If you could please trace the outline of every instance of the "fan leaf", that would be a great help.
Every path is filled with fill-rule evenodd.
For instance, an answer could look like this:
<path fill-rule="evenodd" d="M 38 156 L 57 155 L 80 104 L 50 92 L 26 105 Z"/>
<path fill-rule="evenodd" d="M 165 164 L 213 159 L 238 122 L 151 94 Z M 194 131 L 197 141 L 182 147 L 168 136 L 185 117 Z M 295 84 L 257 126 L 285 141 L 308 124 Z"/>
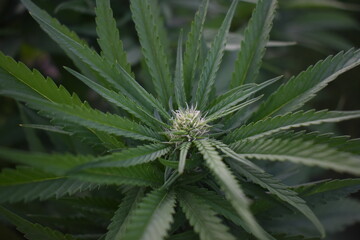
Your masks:
<path fill-rule="evenodd" d="M 229 169 L 222 160 L 221 156 L 219 154 L 212 145 L 206 140 L 200 140 L 194 142 L 206 162 L 206 164 L 213 173 L 218 182 L 225 194 L 227 198 L 230 202 L 242 220 L 243 220 L 246 227 L 245 230 L 249 231 L 255 236 L 260 239 L 270 239 L 267 234 L 262 228 L 256 221 L 249 208 L 249 203 L 240 186 L 233 175 Z"/>
<path fill-rule="evenodd" d="M 157 8 L 157 1 L 141 0 L 131 0 L 131 11 L 142 49 L 143 54 L 151 76 L 157 94 L 162 103 L 167 106 L 169 100 L 172 95 L 172 85 L 169 64 L 166 47 L 167 45 L 165 34 L 164 25 L 160 18 Z"/>
<path fill-rule="evenodd" d="M 216 74 L 219 68 L 224 52 L 226 41 L 227 36 L 231 23 L 238 1 L 234 0 L 231 5 L 221 26 L 212 44 L 206 59 L 200 76 L 196 94 L 194 101 L 197 105 L 198 109 L 202 110 L 205 109 L 209 101 L 210 93 L 214 86 Z"/>
<path fill-rule="evenodd" d="M 256 7 L 245 31 L 243 40 L 242 40 L 240 49 L 235 65 L 235 70 L 232 77 L 231 84 L 232 88 L 248 83 L 254 83 L 259 72 L 261 65 L 262 59 L 264 55 L 266 45 L 269 39 L 269 35 L 271 30 L 277 4 L 277 0 L 259 0 Z"/>
<path fill-rule="evenodd" d="M 337 78 L 341 74 L 359 65 L 360 63 L 360 50 L 351 49 L 345 53 L 341 52 L 335 56 L 331 56 L 309 68 L 305 71 L 296 76 L 291 78 L 288 82 L 284 84 L 265 101 L 254 114 L 251 118 L 251 121 L 257 121 L 265 118 L 271 116 L 282 114 L 293 111 L 299 108 L 315 96 L 317 92 L 323 89 L 330 82 Z"/>
<path fill-rule="evenodd" d="M 165 190 L 154 190 L 147 194 L 139 204 L 137 208 L 133 212 L 129 220 L 129 224 L 124 235 L 120 238 L 123 240 L 133 240 L 140 239 L 144 240 L 163 239 L 166 237 L 168 230 L 173 219 L 172 214 L 174 213 L 175 197 L 174 192 Z"/>
<path fill-rule="evenodd" d="M 5 208 L 1 206 L 0 207 L 0 215 L 4 216 L 7 220 L 16 226 L 18 231 L 25 234 L 26 239 L 33 240 L 50 240 L 48 239 L 55 240 L 76 240 L 75 238 L 70 235 L 65 235 L 58 231 L 45 227 L 42 226 L 38 224 L 35 224 L 13 213 Z"/>
<path fill-rule="evenodd" d="M 201 42 L 203 35 L 204 24 L 206 16 L 209 3 L 209 0 L 203 0 L 199 8 L 199 9 L 195 15 L 194 21 L 192 22 L 190 31 L 187 36 L 186 47 L 184 55 L 184 64 L 183 68 L 184 74 L 184 86 L 186 98 L 187 102 L 190 101 L 193 88 L 193 84 L 195 81 L 196 72 L 199 67 L 199 60 L 200 50 L 202 45 Z"/>
<path fill-rule="evenodd" d="M 96 16 L 97 33 L 99 37 L 98 42 L 100 46 L 102 51 L 102 55 L 110 62 L 115 62 L 121 66 L 124 69 L 132 76 L 131 67 L 127 60 L 127 56 L 125 51 L 124 51 L 122 42 L 119 37 L 119 32 L 117 28 L 115 19 L 113 17 L 113 13 L 110 4 L 110 0 L 97 0 L 95 12 L 97 17 Z"/>
<path fill-rule="evenodd" d="M 178 191 L 177 197 L 178 197 L 180 204 L 186 216 L 190 223 L 194 228 L 195 232 L 199 234 L 201 240 L 212 240 L 225 239 L 229 240 L 236 239 L 227 231 L 229 230 L 227 226 L 223 225 L 220 218 L 216 216 L 216 212 L 211 209 L 207 202 L 193 194 L 185 190 L 180 190 L 182 191 Z"/>
<path fill-rule="evenodd" d="M 273 134 L 280 131 L 298 127 L 306 126 L 330 122 L 337 122 L 351 119 L 360 117 L 360 111 L 326 111 L 328 110 L 318 111 L 311 110 L 304 112 L 305 111 L 300 111 L 293 113 L 289 113 L 282 115 L 274 117 L 267 118 L 262 120 L 245 125 L 228 134 L 223 140 L 224 142 L 228 143 L 232 143 L 239 140 L 248 139 L 256 139 Z"/>
<path fill-rule="evenodd" d="M 51 198 L 58 198 L 69 195 L 73 195 L 79 192 L 95 189 L 98 185 L 93 183 L 83 182 L 75 179 L 71 179 L 65 176 L 60 176 L 45 172 L 34 168 L 26 167 L 19 167 L 16 169 L 4 169 L 0 174 L 0 202 L 6 202 L 10 203 L 19 202 L 29 202 L 38 199 L 42 201 Z"/>
<path fill-rule="evenodd" d="M 252 158 L 275 161 L 289 161 L 311 166 L 316 166 L 340 172 L 345 172 L 357 175 L 360 175 L 360 157 L 349 153 L 338 151 L 336 149 L 332 148 L 325 144 L 317 144 L 313 141 L 305 141 L 300 138 L 290 139 L 268 138 L 269 139 L 246 140 L 237 142 L 229 146 L 242 157 L 248 158 Z"/>

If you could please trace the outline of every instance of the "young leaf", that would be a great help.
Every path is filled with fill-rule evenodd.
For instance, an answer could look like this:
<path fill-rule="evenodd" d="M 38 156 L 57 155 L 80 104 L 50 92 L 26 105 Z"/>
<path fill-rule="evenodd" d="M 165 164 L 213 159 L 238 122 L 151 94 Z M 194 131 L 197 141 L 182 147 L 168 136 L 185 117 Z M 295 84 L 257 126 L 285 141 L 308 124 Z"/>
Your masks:
<path fill-rule="evenodd" d="M 131 75 L 131 65 L 127 62 L 127 58 L 126 54 L 123 49 L 123 44 L 119 37 L 119 32 L 117 28 L 115 19 L 113 17 L 113 13 L 110 6 L 110 0 L 96 0 L 96 7 L 95 11 L 97 18 L 96 16 L 97 33 L 99 37 L 98 42 L 101 48 L 103 56 L 110 62 L 114 62 L 119 65 L 124 69 Z"/>
<path fill-rule="evenodd" d="M 228 227 L 222 224 L 220 219 L 207 203 L 207 202 L 199 198 L 195 195 L 185 190 L 180 190 L 182 191 L 178 191 L 177 197 L 184 212 L 191 225 L 193 226 L 195 231 L 200 235 L 200 240 L 213 240 L 224 239 L 235 240 L 235 237 L 231 235 L 228 231 Z"/>
<path fill-rule="evenodd" d="M 225 18 L 212 44 L 209 52 L 205 61 L 200 77 L 198 85 L 195 99 L 192 100 L 197 105 L 199 110 L 204 110 L 208 103 L 211 90 L 212 90 L 214 85 L 216 74 L 219 68 L 224 53 L 224 49 L 226 44 L 226 39 L 237 4 L 237 0 L 233 0 L 231 5 Z"/>
<path fill-rule="evenodd" d="M 255 236 L 260 239 L 270 239 L 267 234 L 262 228 L 256 221 L 249 208 L 249 203 L 240 186 L 233 175 L 228 168 L 223 162 L 221 157 L 214 148 L 211 143 L 206 140 L 200 140 L 194 142 L 206 162 L 206 164 L 213 173 L 218 182 L 225 194 L 227 198 L 233 206 L 237 213 L 241 218 L 244 222 L 247 231 L 251 232 Z"/>
<path fill-rule="evenodd" d="M 241 44 L 240 51 L 237 58 L 235 65 L 235 70 L 232 77 L 231 84 L 232 88 L 248 83 L 254 83 L 259 72 L 266 45 L 269 39 L 269 35 L 271 30 L 275 12 L 277 4 L 277 0 L 260 0 L 257 4 L 249 23 L 245 31 L 244 38 Z"/>
<path fill-rule="evenodd" d="M 18 202 L 28 202 L 36 199 L 43 200 L 51 198 L 59 198 L 67 195 L 71 195 L 83 191 L 91 190 L 97 187 L 97 184 L 83 182 L 75 179 L 71 179 L 65 176 L 60 176 L 45 172 L 34 168 L 24 167 L 19 167 L 16 169 L 4 169 L 0 174 L 0 202 L 7 202 L 11 203 Z"/>
<path fill-rule="evenodd" d="M 179 109 L 180 108 L 185 108 L 186 103 L 187 103 L 184 85 L 184 77 L 183 66 L 182 47 L 182 31 L 181 31 L 178 42 L 177 57 L 175 73 L 174 80 L 174 86 L 175 98 Z"/>
<path fill-rule="evenodd" d="M 202 45 L 201 39 L 202 39 L 204 24 L 206 16 L 209 3 L 209 0 L 203 0 L 200 6 L 198 11 L 195 16 L 193 23 L 192 21 L 190 32 L 188 33 L 185 52 L 184 55 L 184 64 L 183 68 L 184 74 L 184 86 L 186 98 L 187 102 L 190 101 L 193 87 L 193 83 L 195 82 L 195 78 L 196 70 L 198 69 L 199 61 L 200 50 Z"/>
<path fill-rule="evenodd" d="M 223 141 L 227 143 L 233 143 L 233 142 L 245 139 L 257 139 L 269 135 L 273 134 L 280 131 L 285 130 L 292 128 L 324 123 L 329 122 L 337 122 L 360 117 L 360 111 L 329 111 L 325 110 L 319 111 L 310 110 L 305 112 L 304 111 L 300 111 L 293 113 L 289 113 L 282 115 L 274 117 L 267 118 L 254 123 L 251 123 L 243 126 L 231 132 L 226 136 L 224 137 Z"/>
<path fill-rule="evenodd" d="M 75 238 L 70 235 L 65 235 L 58 231 L 46 227 L 40 226 L 42 225 L 32 223 L 29 221 L 15 214 L 1 206 L 0 207 L 0 215 L 4 216 L 7 220 L 16 226 L 18 231 L 25 234 L 26 239 L 33 240 L 50 240 L 48 239 L 55 240 L 76 240 Z"/>
<path fill-rule="evenodd" d="M 166 52 L 167 40 L 164 35 L 163 22 L 160 21 L 160 17 L 158 14 L 156 1 L 142 0 L 131 0 L 131 11 L 141 45 L 143 54 L 154 84 L 156 92 L 162 103 L 167 106 L 169 100 L 172 95 L 172 86 L 170 70 Z"/>
<path fill-rule="evenodd" d="M 288 82 L 284 84 L 263 103 L 250 119 L 252 121 L 257 121 L 267 117 L 286 113 L 298 109 L 315 96 L 317 92 L 323 89 L 330 82 L 335 79 L 341 74 L 359 65 L 360 63 L 360 50 L 351 49 L 345 53 L 341 52 L 335 56 L 331 56 L 309 68 L 295 77 L 291 78 Z"/>
<path fill-rule="evenodd" d="M 124 234 L 121 239 L 124 240 L 132 240 L 143 239 L 141 240 L 164 239 L 166 236 L 168 230 L 173 219 L 172 214 L 174 213 L 175 197 L 174 192 L 166 190 L 154 190 L 146 195 L 132 214 L 129 220 L 129 224 Z"/>
<path fill-rule="evenodd" d="M 299 163 L 311 166 L 316 166 L 340 172 L 346 172 L 351 174 L 360 175 L 360 165 L 359 156 L 356 156 L 349 153 L 338 151 L 325 144 L 317 144 L 312 141 L 305 141 L 300 138 L 295 140 L 290 139 L 268 138 L 269 139 L 246 140 L 237 142 L 229 146 L 242 157 L 248 158 L 252 158 L 275 161 L 290 161 L 295 163 Z"/>
<path fill-rule="evenodd" d="M 178 172 L 181 174 L 182 174 L 185 168 L 187 154 L 189 149 L 191 146 L 191 142 L 184 142 L 180 147 L 180 152 L 178 168 Z"/>
<path fill-rule="evenodd" d="M 257 92 L 268 86 L 273 83 L 279 80 L 282 77 L 276 77 L 278 78 L 271 79 L 261 84 L 257 85 L 243 85 L 230 90 L 224 94 L 217 97 L 208 109 L 207 112 L 209 115 L 229 108 L 245 100 Z"/>
<path fill-rule="evenodd" d="M 132 213 L 136 208 L 139 202 L 143 196 L 144 194 L 144 190 L 140 188 L 133 188 L 126 192 L 126 194 L 114 215 L 111 221 L 111 223 L 108 227 L 108 232 L 107 232 L 105 240 L 114 240 L 121 239 L 121 237 L 124 234 L 125 230 L 129 223 L 129 219 Z"/>

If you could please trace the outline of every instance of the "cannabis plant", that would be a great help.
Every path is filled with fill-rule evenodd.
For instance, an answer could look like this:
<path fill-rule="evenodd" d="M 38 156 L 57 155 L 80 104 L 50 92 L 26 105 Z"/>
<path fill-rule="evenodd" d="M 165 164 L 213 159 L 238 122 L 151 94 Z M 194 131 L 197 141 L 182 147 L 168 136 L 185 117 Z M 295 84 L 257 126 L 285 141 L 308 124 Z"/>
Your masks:
<path fill-rule="evenodd" d="M 203 30 L 209 0 L 202 1 L 183 45 L 184 34 L 180 31 L 173 74 L 170 48 L 155 0 L 131 0 L 131 9 L 148 74 L 146 85 L 149 91 L 139 84 L 127 60 L 112 13 L 109 0 L 96 0 L 96 20 L 100 55 L 75 34 L 29 0 L 21 0 L 39 25 L 63 48 L 79 70 L 65 69 L 110 103 L 110 112 L 102 112 L 34 70 L 30 70 L 23 64 L 0 54 L 0 93 L 26 105 L 26 109 L 34 109 L 43 119 L 37 124 L 26 124 L 28 128 L 46 131 L 54 143 L 64 138 L 69 147 L 52 153 L 16 150 L 2 147 L 0 157 L 18 165 L 14 168 L 4 169 L 0 175 L 0 201 L 8 206 L 0 207 L 0 214 L 30 240 L 72 239 L 215 239 L 289 239 L 292 234 L 300 233 L 295 239 L 326 236 L 324 228 L 313 210 L 337 212 L 338 201 L 359 189 L 360 179 L 325 180 L 288 186 L 281 182 L 286 174 L 292 175 L 293 164 L 317 167 L 360 176 L 359 140 L 303 130 L 310 125 L 340 121 L 360 117 L 360 111 L 298 110 L 340 74 L 360 64 L 360 52 L 353 49 L 327 58 L 280 85 L 278 77 L 259 83 L 257 79 L 276 8 L 276 0 L 259 0 L 246 30 L 228 91 L 218 94 L 215 88 L 216 76 L 223 57 L 226 39 L 237 4 L 233 1 L 209 49 L 204 45 Z M 309 235 L 302 230 L 304 217 L 318 231 Z M 281 86 L 268 97 L 262 90 L 272 84 Z M 354 200 L 348 201 L 355 216 L 360 205 Z M 28 218 L 21 217 L 8 209 L 28 213 Z M 264 161 L 291 162 L 265 165 Z M 339 219 L 336 224 L 342 226 L 349 223 Z M 282 169 L 282 177 L 275 169 Z M 301 127 L 302 131 L 291 130 Z"/>

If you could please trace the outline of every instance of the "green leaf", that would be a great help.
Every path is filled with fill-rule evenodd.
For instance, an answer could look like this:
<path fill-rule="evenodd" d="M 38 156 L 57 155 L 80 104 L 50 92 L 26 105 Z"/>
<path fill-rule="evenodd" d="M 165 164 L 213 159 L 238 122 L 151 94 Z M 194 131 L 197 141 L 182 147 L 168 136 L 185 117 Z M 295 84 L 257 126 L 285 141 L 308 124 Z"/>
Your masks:
<path fill-rule="evenodd" d="M 44 227 L 38 224 L 31 223 L 31 222 L 15 214 L 1 206 L 0 207 L 0 215 L 4 216 L 6 219 L 14 225 L 16 225 L 18 231 L 24 233 L 26 238 L 26 239 L 33 240 L 50 240 L 48 239 L 55 240 L 75 240 L 75 238 L 70 235 L 65 235 L 58 231 L 50 229 L 51 228 Z"/>
<path fill-rule="evenodd" d="M 313 206 L 320 205 L 327 202 L 341 199 L 347 196 L 360 190 L 360 179 L 338 179 L 334 180 L 324 181 L 301 185 L 293 188 L 294 192 L 295 191 L 311 205 Z"/>
<path fill-rule="evenodd" d="M 167 232 L 173 219 L 172 214 L 174 213 L 175 197 L 174 192 L 166 190 L 154 190 L 147 194 L 139 204 L 132 214 L 129 220 L 129 224 L 124 234 L 121 238 L 123 240 L 133 240 L 140 239 L 144 240 L 163 239 L 167 236 Z"/>
<path fill-rule="evenodd" d="M 0 174 L 0 202 L 7 202 L 11 203 L 18 202 L 28 202 L 37 199 L 42 201 L 51 198 L 59 198 L 68 195 L 73 195 L 76 193 L 83 191 L 91 190 L 97 187 L 97 184 L 83 182 L 75 179 L 71 179 L 65 176 L 59 176 L 33 168 L 27 167 L 19 167 L 16 169 L 4 169 Z"/>
<path fill-rule="evenodd" d="M 110 0 L 97 0 L 95 12 L 97 17 L 96 16 L 97 33 L 99 37 L 98 42 L 100 46 L 102 51 L 102 55 L 110 62 L 114 62 L 119 65 L 124 69 L 132 76 L 131 67 L 127 60 L 126 52 L 124 51 L 122 42 L 119 37 L 119 32 L 117 28 L 115 19 L 113 17 L 113 13 L 110 4 Z"/>
<path fill-rule="evenodd" d="M 84 181 L 107 185 L 116 185 L 121 186 L 125 184 L 133 186 L 151 186 L 156 187 L 160 186 L 163 182 L 162 176 L 163 172 L 153 165 L 149 164 L 142 164 L 140 165 L 132 166 L 124 168 L 117 168 L 119 167 L 110 168 L 110 167 L 86 169 L 82 171 L 74 173 L 69 174 L 71 178 L 80 179 L 78 180 Z"/>
<path fill-rule="evenodd" d="M 209 107 L 207 111 L 207 114 L 216 114 L 217 112 L 225 110 L 245 100 L 250 97 L 257 92 L 277 81 L 282 77 L 276 77 L 278 78 L 271 79 L 261 84 L 256 85 L 258 84 L 252 85 L 254 84 L 243 85 L 239 87 L 232 89 L 216 98 L 213 102 Z"/>
<path fill-rule="evenodd" d="M 187 103 L 191 99 L 191 95 L 193 90 L 193 84 L 195 81 L 196 72 L 199 67 L 199 57 L 201 49 L 202 44 L 201 40 L 202 40 L 204 24 L 206 16 L 209 3 L 209 0 L 203 0 L 199 8 L 199 9 L 195 15 L 194 21 L 192 22 L 190 31 L 187 36 L 186 47 L 184 55 L 184 64 L 183 68 L 184 74 L 184 85 Z"/>
<path fill-rule="evenodd" d="M 77 166 L 90 162 L 94 161 L 98 158 L 88 155 L 82 155 L 60 154 L 51 154 L 23 151 L 0 147 L 0 157 L 15 163 L 18 163 L 34 167 L 45 171 L 51 173 L 58 175 L 64 175 L 71 169 Z"/>
<path fill-rule="evenodd" d="M 206 118 L 206 121 L 209 122 L 213 121 L 228 115 L 234 112 L 236 112 L 257 101 L 263 97 L 261 96 L 259 96 L 255 98 L 252 98 L 249 100 L 231 107 L 225 107 L 210 115 Z"/>
<path fill-rule="evenodd" d="M 114 240 L 121 239 L 121 237 L 124 234 L 125 230 L 129 223 L 129 219 L 133 211 L 135 210 L 144 194 L 144 190 L 140 188 L 133 188 L 126 192 L 126 194 L 114 215 L 111 221 L 111 223 L 108 227 L 108 232 L 107 232 L 105 240 Z"/>
<path fill-rule="evenodd" d="M 174 80 L 174 86 L 175 98 L 179 109 L 180 108 L 184 108 L 187 102 L 186 98 L 184 82 L 183 62 L 182 49 L 182 37 L 183 35 L 181 30 L 179 37 L 177 53 L 177 57 L 175 73 Z"/>
<path fill-rule="evenodd" d="M 185 168 L 186 163 L 186 159 L 188 151 L 192 145 L 191 142 L 184 142 L 186 143 L 182 143 L 180 147 L 180 153 L 178 167 L 178 171 L 181 175 L 182 174 Z"/>
<path fill-rule="evenodd" d="M 289 131 L 285 132 L 276 134 L 276 138 L 286 139 L 290 138 L 297 139 L 301 139 L 304 141 L 312 141 L 318 144 L 325 144 L 332 148 L 339 150 L 337 151 L 347 152 L 356 155 L 360 155 L 360 139 L 352 139 L 348 136 L 337 136 L 332 133 L 328 133 L 312 132 L 308 133 L 304 131 L 295 132 L 293 131 Z"/>
<path fill-rule="evenodd" d="M 61 120 L 83 126 L 92 129 L 118 136 L 122 136 L 141 140 L 154 141 L 156 142 L 164 138 L 152 130 L 146 127 L 122 117 L 108 113 L 104 113 L 90 108 L 85 105 L 79 106 L 75 106 L 52 103 L 44 101 L 32 99 L 25 99 L 22 95 L 17 97 L 23 101 L 27 101 L 30 107 L 39 110 L 41 114 L 49 118 L 54 119 Z"/>
<path fill-rule="evenodd" d="M 165 37 L 164 25 L 160 18 L 157 8 L 158 8 L 157 1 L 141 0 L 131 0 L 131 10 L 142 49 L 143 54 L 153 82 L 157 94 L 163 104 L 167 106 L 169 100 L 172 95 L 172 85 L 168 59 L 166 54 L 169 49 L 166 49 L 167 43 Z"/>
<path fill-rule="evenodd" d="M 300 138 L 298 139 L 289 139 L 270 138 L 266 139 L 260 139 L 239 141 L 229 146 L 242 157 L 247 158 L 252 158 L 275 161 L 289 161 L 310 166 L 316 166 L 340 172 L 345 172 L 357 175 L 360 175 L 360 157 L 349 153 L 339 151 L 324 144 L 317 144 L 313 141 L 305 141 Z"/>
<path fill-rule="evenodd" d="M 155 128 L 159 128 L 159 125 L 164 126 L 165 124 L 157 119 L 150 114 L 152 113 L 145 109 L 140 105 L 135 102 L 121 93 L 110 90 L 92 81 L 85 76 L 69 68 L 65 67 L 65 69 L 84 83 L 104 98 L 109 102 L 114 104 L 119 107 L 120 107 L 144 123 L 151 127 Z"/>
<path fill-rule="evenodd" d="M 202 66 L 202 71 L 200 76 L 198 85 L 195 99 L 193 101 L 198 107 L 198 109 L 203 110 L 205 109 L 209 101 L 210 93 L 214 86 L 216 74 L 219 68 L 224 52 L 226 41 L 227 36 L 231 23 L 238 1 L 234 0 L 231 5 L 225 18 L 211 46 L 203 67 Z"/>
<path fill-rule="evenodd" d="M 32 71 L 23 64 L 15 62 L 13 59 L 4 55 L 0 51 L 0 94 L 4 95 L 29 103 L 36 100 L 46 100 L 50 102 L 75 106 L 80 106 L 83 108 L 90 108 L 87 104 L 83 104 L 76 94 L 71 95 L 63 86 L 58 87 L 50 78 L 45 78 L 36 70 Z M 90 135 L 97 133 L 94 129 Z M 74 129 L 76 134 L 79 129 Z"/>
<path fill-rule="evenodd" d="M 255 81 L 260 69 L 263 56 L 264 56 L 265 50 L 266 45 L 269 39 L 269 35 L 271 30 L 277 4 L 277 0 L 260 0 L 257 4 L 249 23 L 246 29 L 245 28 L 244 38 L 241 44 L 240 51 L 237 58 L 235 65 L 235 70 L 232 77 L 231 86 L 233 88 L 247 83 L 251 83 L 255 82 Z"/>
<path fill-rule="evenodd" d="M 267 234 L 262 228 L 256 221 L 249 208 L 249 203 L 240 186 L 231 172 L 227 166 L 223 162 L 221 157 L 212 145 L 206 140 L 200 140 L 194 142 L 197 147 L 203 156 L 206 164 L 213 173 L 225 194 L 227 198 L 243 221 L 246 227 L 245 230 L 249 231 L 255 236 L 260 239 L 270 239 Z"/>
<path fill-rule="evenodd" d="M 236 214 L 236 212 L 232 206 L 228 204 L 227 200 L 222 196 L 217 194 L 216 192 L 208 190 L 208 189 L 190 186 L 186 186 L 186 191 L 188 191 L 195 195 L 199 198 L 206 202 L 206 204 L 210 206 L 211 208 L 212 209 L 226 218 L 230 220 L 239 226 L 245 227 L 244 223 L 240 217 Z"/>
<path fill-rule="evenodd" d="M 324 110 L 320 111 L 311 110 L 304 112 L 305 111 L 300 111 L 293 113 L 288 113 L 286 114 L 268 118 L 255 122 L 243 126 L 231 132 L 226 136 L 224 137 L 223 141 L 227 143 L 233 143 L 233 142 L 245 139 L 257 139 L 269 135 L 273 134 L 280 131 L 289 129 L 291 128 L 300 127 L 318 124 L 330 122 L 337 122 L 360 117 L 360 111 L 330 111 Z"/>
<path fill-rule="evenodd" d="M 231 240 L 236 238 L 230 234 L 228 227 L 223 224 L 222 223 L 220 218 L 216 216 L 216 212 L 211 209 L 207 202 L 193 194 L 185 190 L 179 190 L 177 196 L 179 200 L 180 204 L 186 216 L 190 223 L 194 228 L 195 232 L 199 234 L 201 240 L 210 240 L 227 239 Z"/>
<path fill-rule="evenodd" d="M 114 65 L 101 57 L 96 52 L 91 49 L 72 32 L 62 25 L 55 19 L 51 18 L 47 13 L 39 8 L 29 0 L 22 0 L 23 4 L 27 7 L 34 18 L 49 35 L 55 41 L 67 52 L 70 57 L 73 57 L 74 64 L 81 63 L 84 69 L 84 67 L 96 77 L 97 82 L 107 88 L 116 89 L 126 96 L 130 98 L 150 111 L 151 111 L 155 108 L 161 114 L 166 117 L 170 116 L 164 109 L 162 105 L 150 94 L 143 89 L 141 85 L 137 83 L 129 73 L 119 65 Z"/>
<path fill-rule="evenodd" d="M 271 193 L 275 195 L 280 199 L 293 207 L 306 216 L 316 227 L 320 233 L 322 238 L 325 237 L 325 233 L 324 229 L 322 225 L 316 216 L 313 212 L 307 205 L 305 201 L 297 195 L 297 193 L 291 190 L 285 185 L 271 175 L 263 171 L 259 171 L 258 168 L 253 168 L 239 161 L 230 164 L 231 168 L 235 171 L 239 173 L 255 183 L 266 189 Z"/>
<path fill-rule="evenodd" d="M 125 167 L 132 166 L 149 162 L 155 160 L 164 155 L 168 153 L 172 149 L 166 145 L 162 144 L 152 144 L 150 145 L 143 145 L 138 147 L 130 148 L 124 150 L 120 152 L 97 158 L 96 161 L 92 161 L 83 165 L 78 166 L 75 171 L 92 168 L 105 167 Z"/>
<path fill-rule="evenodd" d="M 360 63 L 360 51 L 352 49 L 344 53 L 345 52 L 341 52 L 335 56 L 331 56 L 309 68 L 295 77 L 292 77 L 288 82 L 284 84 L 265 101 L 254 114 L 251 118 L 251 121 L 257 121 L 267 117 L 286 113 L 298 109 L 315 96 L 317 92 L 323 89 L 330 82 L 337 78 L 341 74 L 359 65 Z"/>
<path fill-rule="evenodd" d="M 346 227 L 355 223 L 360 220 L 360 203 L 354 199 L 342 199 L 338 201 L 334 201 L 324 204 L 317 206 L 314 210 L 324 224 L 324 226 L 329 235 L 335 233 L 343 231 Z M 293 214 L 292 215 L 288 215 L 278 218 L 266 223 L 272 231 L 279 232 L 284 232 L 290 234 L 300 234 L 307 237 L 314 236 L 314 232 L 310 225 L 297 215 Z M 289 226 L 284 229 L 284 225 Z"/>

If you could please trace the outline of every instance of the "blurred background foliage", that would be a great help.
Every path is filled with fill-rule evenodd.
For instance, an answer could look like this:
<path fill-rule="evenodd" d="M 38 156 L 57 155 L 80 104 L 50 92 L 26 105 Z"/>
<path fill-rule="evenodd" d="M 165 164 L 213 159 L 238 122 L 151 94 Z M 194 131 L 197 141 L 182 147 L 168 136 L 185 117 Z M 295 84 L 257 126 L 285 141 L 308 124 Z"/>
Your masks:
<path fill-rule="evenodd" d="M 360 48 L 360 4 L 358 0 L 280 0 L 277 14 L 263 65 L 260 79 L 265 80 L 278 75 L 284 75 L 284 80 L 331 54 L 354 47 Z M 59 84 L 66 86 L 71 92 L 75 92 L 101 110 L 110 110 L 108 105 L 81 83 L 68 74 L 61 66 L 74 67 L 73 64 L 61 49 L 41 30 L 18 0 L 0 0 L 0 50 L 31 67 L 39 69 L 43 74 L 51 77 Z M 69 148 L 69 141 L 73 141 L 70 136 L 54 135 L 48 136 L 43 132 L 19 126 L 19 124 L 38 123 L 44 121 L 33 112 L 9 99 L 0 97 L 0 145 L 42 151 L 63 151 Z M 77 33 L 97 50 L 94 9 L 95 0 L 33 0 L 40 6 Z M 356 68 L 333 82 L 306 107 L 310 108 L 338 110 L 351 110 L 360 109 L 360 68 Z M 147 86 L 147 73 L 141 58 L 141 52 L 129 9 L 129 2 L 125 0 L 112 0 L 112 6 L 128 58 L 141 84 Z M 237 54 L 244 29 L 254 7 L 255 0 L 242 0 L 232 24 L 227 51 L 218 76 L 217 90 L 221 91 L 227 86 L 233 64 Z M 189 30 L 190 23 L 201 0 L 159 0 L 161 8 L 174 52 L 174 59 L 179 29 Z M 291 172 L 282 178 L 288 185 L 323 178 L 333 178 L 341 176 L 325 172 L 320 175 L 318 170 L 304 168 L 299 171 L 299 166 L 290 174 L 295 167 L 281 163 L 282 165 L 264 166 L 273 170 L 275 175 L 286 172 Z M 210 42 L 221 22 L 229 4 L 230 0 L 212 0 L 209 8 L 204 39 L 204 48 Z M 327 132 L 331 131 L 341 135 L 349 135 L 355 138 L 360 138 L 360 120 L 352 120 L 338 124 L 325 124 L 315 130 Z M 359 225 L 354 225 L 342 233 L 343 228 L 335 229 L 341 233 L 332 235 L 326 239 L 357 239 L 360 234 Z M 339 217 L 348 218 L 349 225 L 360 220 L 360 214 L 356 215 L 348 208 L 343 211 L 343 216 L 323 216 L 327 229 L 333 229 L 331 219 Z M 0 232 L 5 234 L 6 239 L 18 239 L 13 232 L 0 226 Z M 264 94 L 269 94 L 272 89 L 268 89 Z M 84 147 L 87 152 L 86 146 L 77 146 L 77 149 Z M 0 161 L 0 168 L 6 164 Z"/>

